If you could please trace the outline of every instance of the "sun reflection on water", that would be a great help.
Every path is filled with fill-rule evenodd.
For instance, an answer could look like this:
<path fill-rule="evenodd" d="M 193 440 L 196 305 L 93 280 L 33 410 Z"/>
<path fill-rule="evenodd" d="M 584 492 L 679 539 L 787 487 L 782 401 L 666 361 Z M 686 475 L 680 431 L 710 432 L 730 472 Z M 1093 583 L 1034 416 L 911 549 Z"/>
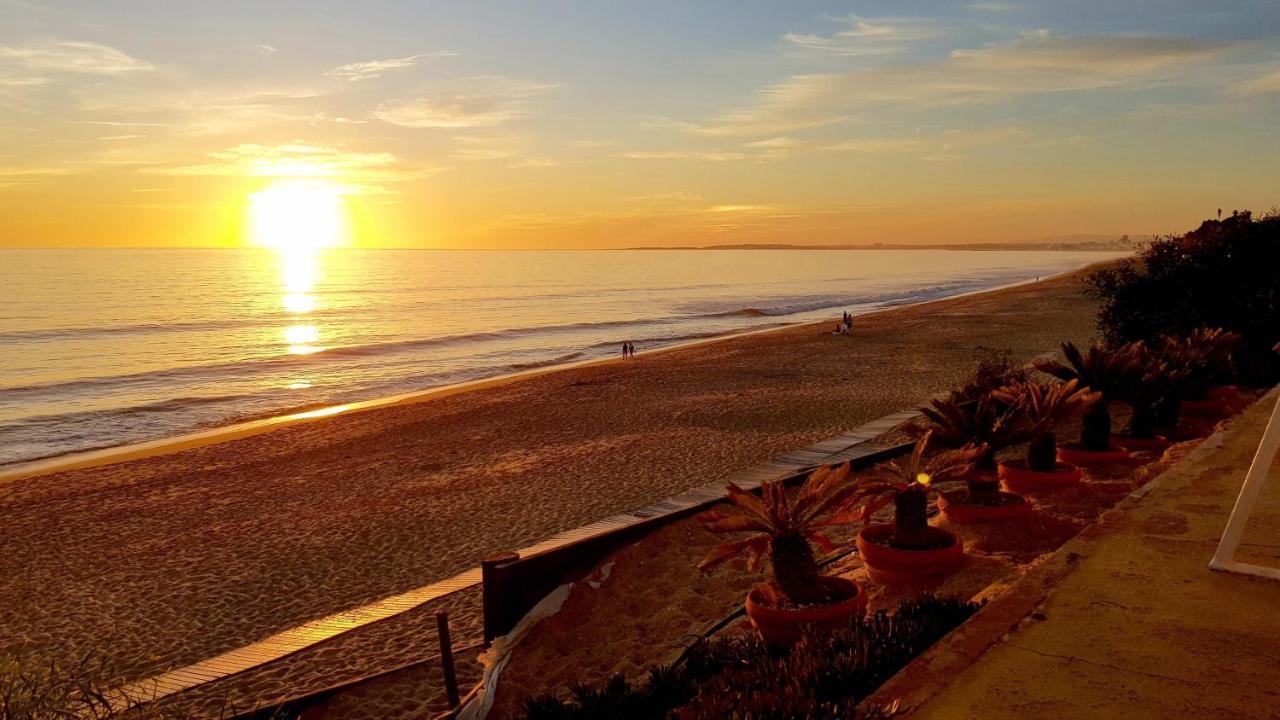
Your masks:
<path fill-rule="evenodd" d="M 344 244 L 346 236 L 346 218 L 341 187 L 322 180 L 310 179 L 278 180 L 248 198 L 253 240 L 258 245 L 274 249 L 279 260 L 282 290 L 281 306 L 293 321 L 281 331 L 287 353 L 304 356 L 323 351 L 321 331 L 315 321 L 304 318 L 321 307 L 314 293 L 317 282 L 321 279 L 322 267 L 328 249 Z"/>

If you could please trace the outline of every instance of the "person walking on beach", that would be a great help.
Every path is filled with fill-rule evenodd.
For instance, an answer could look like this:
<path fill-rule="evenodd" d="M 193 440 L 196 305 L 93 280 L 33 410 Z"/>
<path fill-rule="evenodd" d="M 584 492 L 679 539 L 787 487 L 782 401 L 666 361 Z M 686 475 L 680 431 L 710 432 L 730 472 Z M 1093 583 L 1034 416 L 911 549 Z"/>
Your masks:
<path fill-rule="evenodd" d="M 624 341 L 622 348 L 622 357 L 625 359 L 629 357 L 629 343 Z"/>

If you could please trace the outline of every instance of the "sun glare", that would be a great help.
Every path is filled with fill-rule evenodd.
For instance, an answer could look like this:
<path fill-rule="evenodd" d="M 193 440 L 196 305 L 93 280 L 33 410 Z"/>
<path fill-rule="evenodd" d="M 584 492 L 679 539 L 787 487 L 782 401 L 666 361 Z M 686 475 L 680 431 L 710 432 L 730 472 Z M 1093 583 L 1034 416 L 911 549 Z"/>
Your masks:
<path fill-rule="evenodd" d="M 303 250 L 332 247 L 343 244 L 345 237 L 344 207 L 340 186 L 320 180 L 286 180 L 273 183 L 261 191 L 250 196 L 250 211 L 253 242 L 258 245 L 283 250 Z"/>

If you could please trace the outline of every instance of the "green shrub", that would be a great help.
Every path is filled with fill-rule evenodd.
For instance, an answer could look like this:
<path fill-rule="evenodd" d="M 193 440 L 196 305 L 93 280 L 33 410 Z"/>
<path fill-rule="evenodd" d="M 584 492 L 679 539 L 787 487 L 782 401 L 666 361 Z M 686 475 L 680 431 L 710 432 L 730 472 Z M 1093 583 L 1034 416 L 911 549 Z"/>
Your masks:
<path fill-rule="evenodd" d="M 849 628 L 823 635 L 807 636 L 789 650 L 772 649 L 751 632 L 700 642 L 691 649 L 683 663 L 652 669 L 647 682 L 631 684 L 619 675 L 597 688 L 573 687 L 567 700 L 551 695 L 527 701 L 525 711 L 526 720 L 720 720 L 737 716 L 754 720 L 785 720 L 878 718 L 880 713 L 855 715 L 854 707 L 921 652 L 963 622 L 979 608 L 977 604 L 928 596 L 903 603 L 893 615 L 880 612 L 853 622 Z"/>
<path fill-rule="evenodd" d="M 1186 336 L 1200 328 L 1219 328 L 1240 333 L 1245 341 L 1235 355 L 1243 380 L 1256 384 L 1271 383 L 1280 377 L 1280 358 L 1269 349 L 1280 340 L 1280 272 L 1280 215 L 1273 213 L 1257 221 L 1247 212 L 1221 220 L 1207 220 L 1194 231 L 1153 241 L 1137 258 L 1096 271 L 1087 279 L 1093 295 L 1102 300 L 1098 324 L 1110 342 L 1117 344 L 1140 340 L 1151 343 L 1166 335 Z"/>

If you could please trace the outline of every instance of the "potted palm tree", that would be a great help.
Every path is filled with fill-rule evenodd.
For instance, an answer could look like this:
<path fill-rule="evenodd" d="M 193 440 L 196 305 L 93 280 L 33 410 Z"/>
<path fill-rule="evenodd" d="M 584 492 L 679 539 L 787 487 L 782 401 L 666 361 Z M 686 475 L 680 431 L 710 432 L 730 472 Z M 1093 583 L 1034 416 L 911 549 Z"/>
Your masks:
<path fill-rule="evenodd" d="M 1134 344 L 1111 348 L 1097 342 L 1084 353 L 1071 342 L 1062 343 L 1063 362 L 1055 358 L 1038 358 L 1033 364 L 1036 369 L 1066 381 L 1074 380 L 1098 395 L 1098 399 L 1087 408 L 1082 419 L 1079 442 L 1065 444 L 1058 449 L 1058 458 L 1064 462 L 1075 464 L 1107 463 L 1127 459 L 1128 451 L 1112 442 L 1112 419 L 1110 403 L 1142 370 Z"/>
<path fill-rule="evenodd" d="M 1029 440 L 1025 458 L 1007 460 L 998 464 L 998 474 L 1005 488 L 1011 492 L 1032 493 L 1056 489 L 1077 483 L 1083 477 L 1079 467 L 1060 460 L 1057 452 L 1056 425 L 1084 411 L 1088 406 L 1099 401 L 1099 394 L 1080 387 L 1079 381 L 1073 379 L 1060 384 L 1046 385 L 1024 382 L 1011 385 L 993 392 L 994 398 L 1017 408 L 1026 423 Z"/>
<path fill-rule="evenodd" d="M 1131 412 L 1127 427 L 1124 432 L 1113 435 L 1113 442 L 1129 451 L 1143 451 L 1160 450 L 1169 445 L 1168 438 L 1158 433 L 1162 418 L 1173 412 L 1175 424 L 1179 400 L 1178 394 L 1188 375 L 1184 369 L 1173 366 L 1144 343 L 1135 343 L 1135 357 L 1141 366 L 1141 372 L 1132 377 L 1118 392 L 1117 398 L 1130 407 Z"/>
<path fill-rule="evenodd" d="M 986 450 L 982 446 L 938 453 L 926 461 L 924 455 L 932 433 L 928 432 L 919 439 L 908 464 L 888 463 L 883 471 L 859 480 L 845 510 L 836 519 L 866 522 L 876 512 L 890 504 L 894 506 L 893 523 L 867 525 L 857 534 L 856 545 L 871 578 L 879 582 L 890 584 L 927 580 L 951 573 L 964 562 L 963 542 L 952 533 L 930 525 L 930 494 L 934 482 L 959 477 L 971 471 L 976 460 Z"/>
<path fill-rule="evenodd" d="M 971 447 L 986 448 L 975 459 L 973 469 L 961 478 L 965 484 L 964 489 L 940 492 L 937 502 L 944 516 L 953 523 L 973 523 L 1011 519 L 1029 514 L 1032 506 L 1020 495 L 1001 491 L 995 453 L 1021 440 L 1023 424 L 1018 410 L 995 399 L 988 394 L 965 403 L 954 396 L 935 400 L 921 411 L 933 426 L 933 438 L 945 447 L 956 449 Z"/>
<path fill-rule="evenodd" d="M 1225 384 L 1235 372 L 1232 355 L 1243 339 L 1239 334 L 1219 329 L 1201 328 L 1184 337 L 1167 336 L 1162 338 L 1163 352 L 1169 362 L 1185 370 L 1188 376 L 1182 387 L 1181 410 L 1191 415 L 1210 415 L 1224 412 L 1227 399 L 1238 393 L 1238 387 Z"/>
<path fill-rule="evenodd" d="M 852 580 L 821 574 L 812 544 L 831 547 L 822 530 L 834 523 L 824 518 L 852 495 L 856 486 L 849 478 L 850 466 L 847 462 L 839 468 L 821 467 L 809 476 L 791 501 L 781 480 L 762 484 L 759 496 L 730 483 L 726 491 L 734 512 L 707 511 L 697 516 L 707 529 L 717 533 L 752 533 L 746 537 L 719 545 L 698 566 L 705 572 L 733 558 L 745 558 L 750 569 L 755 570 L 768 558 L 772 578 L 749 592 L 745 604 L 747 615 L 765 640 L 771 644 L 787 646 L 799 639 L 803 628 L 830 629 L 847 625 L 850 619 L 865 612 L 867 598 L 861 587 Z"/>

